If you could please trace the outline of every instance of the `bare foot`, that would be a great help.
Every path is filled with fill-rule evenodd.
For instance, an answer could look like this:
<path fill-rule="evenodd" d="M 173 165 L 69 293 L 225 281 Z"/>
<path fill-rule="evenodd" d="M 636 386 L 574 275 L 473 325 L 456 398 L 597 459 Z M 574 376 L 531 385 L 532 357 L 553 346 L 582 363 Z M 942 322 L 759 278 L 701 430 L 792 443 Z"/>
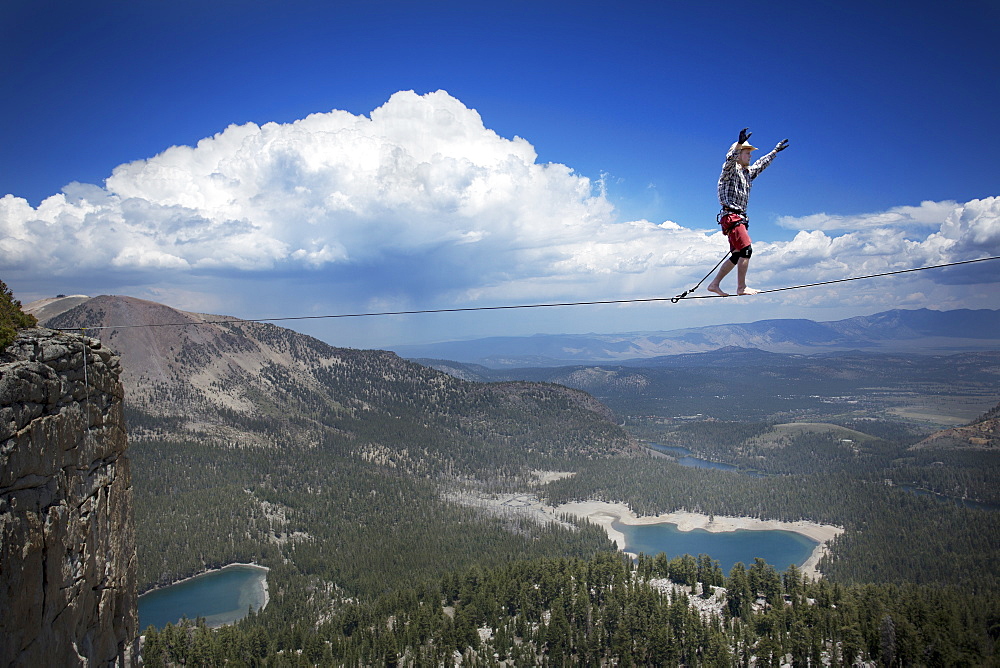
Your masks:
<path fill-rule="evenodd" d="M 711 292 L 717 295 L 725 297 L 730 296 L 729 294 L 721 290 L 720 286 L 714 285 L 709 285 L 706 289 Z"/>
<path fill-rule="evenodd" d="M 740 288 L 737 294 L 742 295 L 752 295 L 757 294 L 761 291 L 748 287 Z"/>

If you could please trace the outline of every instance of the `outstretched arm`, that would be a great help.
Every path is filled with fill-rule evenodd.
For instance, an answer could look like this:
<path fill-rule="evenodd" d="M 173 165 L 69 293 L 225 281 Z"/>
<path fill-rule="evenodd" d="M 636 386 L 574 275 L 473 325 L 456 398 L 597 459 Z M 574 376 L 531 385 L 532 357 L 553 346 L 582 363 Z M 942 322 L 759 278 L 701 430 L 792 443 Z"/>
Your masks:
<path fill-rule="evenodd" d="M 782 139 L 775 147 L 772 151 L 764 155 L 751 165 L 748 169 L 749 176 L 751 180 L 753 179 L 768 166 L 777 154 L 788 147 L 788 139 Z"/>

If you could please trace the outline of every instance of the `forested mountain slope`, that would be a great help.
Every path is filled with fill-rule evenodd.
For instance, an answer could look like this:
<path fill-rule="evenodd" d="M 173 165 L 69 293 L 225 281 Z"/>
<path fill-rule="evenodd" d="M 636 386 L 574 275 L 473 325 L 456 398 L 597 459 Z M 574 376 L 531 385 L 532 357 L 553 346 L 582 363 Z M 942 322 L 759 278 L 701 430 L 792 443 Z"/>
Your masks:
<path fill-rule="evenodd" d="M 351 439 L 353 455 L 417 473 L 448 471 L 472 473 L 485 467 L 492 473 L 515 474 L 530 465 L 542 465 L 546 457 L 597 455 L 626 451 L 630 446 L 628 436 L 610 422 L 610 411 L 583 392 L 559 386 L 517 382 L 493 384 L 470 383 L 402 359 L 392 352 L 335 348 L 313 338 L 277 326 L 180 311 L 152 302 L 120 296 L 100 296 L 82 302 L 42 323 L 48 326 L 81 328 L 121 354 L 130 421 L 130 437 L 133 441 L 162 437 L 207 439 L 217 444 L 242 447 L 315 446 L 331 435 Z"/>

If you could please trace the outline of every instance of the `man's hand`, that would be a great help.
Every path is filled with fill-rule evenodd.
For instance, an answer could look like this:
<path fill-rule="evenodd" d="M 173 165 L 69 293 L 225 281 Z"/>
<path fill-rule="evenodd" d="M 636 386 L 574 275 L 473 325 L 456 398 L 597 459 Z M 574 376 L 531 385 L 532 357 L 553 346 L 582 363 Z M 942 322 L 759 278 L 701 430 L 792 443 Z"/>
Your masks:
<path fill-rule="evenodd" d="M 744 128 L 740 131 L 739 140 L 739 144 L 743 144 L 747 142 L 752 134 L 752 132 L 747 132 L 748 128 Z"/>
<path fill-rule="evenodd" d="M 784 149 L 788 147 L 788 139 L 783 139 L 782 141 L 778 143 L 775 147 L 775 151 L 779 152 L 784 150 Z"/>

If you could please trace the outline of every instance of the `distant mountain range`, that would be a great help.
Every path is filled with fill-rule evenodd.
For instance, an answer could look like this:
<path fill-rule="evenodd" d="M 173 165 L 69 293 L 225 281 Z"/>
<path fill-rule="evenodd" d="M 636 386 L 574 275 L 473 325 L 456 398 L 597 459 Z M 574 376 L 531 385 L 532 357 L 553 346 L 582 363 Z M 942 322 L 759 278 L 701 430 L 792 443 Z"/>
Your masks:
<path fill-rule="evenodd" d="M 495 337 L 421 345 L 399 345 L 391 348 L 400 355 L 410 359 L 450 360 L 495 368 L 560 366 L 596 362 L 623 362 L 640 359 L 710 351 L 728 347 L 753 348 L 768 352 L 806 354 L 852 350 L 876 352 L 940 354 L 1000 349 L 1000 310 L 960 310 L 940 311 L 922 309 L 918 310 L 895 310 L 837 321 L 819 322 L 803 319 L 780 319 L 654 332 L 570 335 L 539 335 L 520 337 Z"/>
<path fill-rule="evenodd" d="M 562 420 L 585 422 L 617 451 L 626 443 L 621 434 L 604 433 L 613 414 L 590 394 L 620 414 L 640 410 L 658 414 L 665 403 L 675 412 L 705 412 L 706 398 L 735 385 L 760 396 L 745 409 L 764 413 L 742 415 L 750 420 L 777 409 L 767 401 L 788 401 L 787 394 L 855 395 L 866 382 L 915 390 L 923 383 L 964 383 L 986 388 L 994 377 L 1000 345 L 1000 310 L 896 311 L 826 323 L 803 320 L 774 320 L 645 334 L 509 337 L 396 348 L 400 354 L 433 354 L 412 364 L 389 352 L 334 348 L 311 337 L 272 325 L 181 311 L 153 302 L 128 297 L 75 295 L 37 301 L 24 307 L 48 327 L 84 327 L 123 357 L 123 380 L 133 416 L 129 438 L 154 438 L 165 433 L 195 435 L 222 442 L 273 445 L 276 427 L 296 422 L 295 440 L 318 442 L 333 420 L 337 433 L 364 433 L 361 422 L 398 414 L 400 402 L 416 405 L 413 420 L 426 426 L 428 413 L 439 412 L 443 386 L 453 399 L 453 416 L 467 412 L 469 397 L 478 396 L 493 408 L 480 416 L 499 432 L 506 429 L 524 401 L 556 402 L 567 413 L 544 415 L 543 421 L 555 431 Z M 939 446 L 993 447 L 998 441 L 997 416 L 990 414 L 975 429 L 959 428 L 929 439 Z M 733 381 L 731 368 L 768 369 L 767 377 L 755 374 Z M 907 352 L 945 353 L 917 365 Z"/>

